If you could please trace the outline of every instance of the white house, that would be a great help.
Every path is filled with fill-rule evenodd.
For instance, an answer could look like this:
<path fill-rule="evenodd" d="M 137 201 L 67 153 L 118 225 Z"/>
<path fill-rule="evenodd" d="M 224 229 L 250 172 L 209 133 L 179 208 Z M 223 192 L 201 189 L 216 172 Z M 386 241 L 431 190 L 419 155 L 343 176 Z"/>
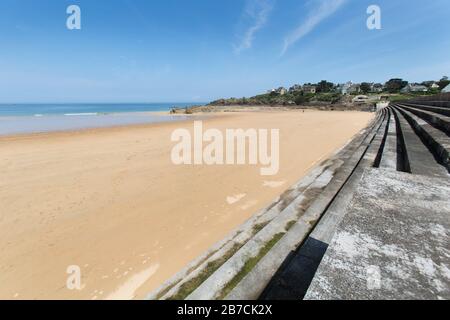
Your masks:
<path fill-rule="evenodd" d="M 283 87 L 281 87 L 277 89 L 276 92 L 281 95 L 284 95 L 288 93 L 287 89 Z"/>
<path fill-rule="evenodd" d="M 430 88 L 433 89 L 439 89 L 439 86 L 435 81 L 431 86 Z"/>
<path fill-rule="evenodd" d="M 383 85 L 379 83 L 373 83 L 375 84 L 371 85 L 371 92 L 378 93 L 384 92 L 383 91 Z"/>
<path fill-rule="evenodd" d="M 353 86 L 353 83 L 350 81 L 344 84 L 340 84 L 337 88 L 337 90 L 341 92 L 341 94 L 346 95 L 350 92 L 347 91 Z"/>
<path fill-rule="evenodd" d="M 350 86 L 347 90 L 347 92 L 348 94 L 359 93 L 361 92 L 360 85 L 361 84 L 354 84 Z"/>
<path fill-rule="evenodd" d="M 449 93 L 450 91 L 450 84 L 446 86 L 442 91 L 444 93 Z"/>

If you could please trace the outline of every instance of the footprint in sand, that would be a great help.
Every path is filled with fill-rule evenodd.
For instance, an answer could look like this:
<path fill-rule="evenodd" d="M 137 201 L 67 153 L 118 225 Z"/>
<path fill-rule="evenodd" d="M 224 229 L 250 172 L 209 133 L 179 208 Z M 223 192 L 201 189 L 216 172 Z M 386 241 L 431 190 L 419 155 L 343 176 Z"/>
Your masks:
<path fill-rule="evenodd" d="M 238 202 L 244 198 L 245 196 L 246 198 L 246 194 L 237 194 L 239 195 L 229 196 L 228 196 L 226 200 L 229 205 L 232 205 Z"/>
<path fill-rule="evenodd" d="M 264 181 L 263 186 L 264 187 L 277 188 L 282 186 L 287 182 L 285 181 Z"/>

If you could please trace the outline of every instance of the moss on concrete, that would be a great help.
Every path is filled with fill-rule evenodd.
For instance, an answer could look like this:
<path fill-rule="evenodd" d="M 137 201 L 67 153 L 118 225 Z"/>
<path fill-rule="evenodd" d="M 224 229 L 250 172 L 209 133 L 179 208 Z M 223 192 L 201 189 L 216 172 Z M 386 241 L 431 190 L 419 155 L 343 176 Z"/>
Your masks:
<path fill-rule="evenodd" d="M 218 298 L 220 300 L 225 298 L 239 283 L 257 264 L 270 250 L 286 233 L 279 233 L 274 236 L 270 241 L 268 241 L 255 257 L 253 257 L 247 260 L 243 267 L 233 278 L 222 290 Z"/>

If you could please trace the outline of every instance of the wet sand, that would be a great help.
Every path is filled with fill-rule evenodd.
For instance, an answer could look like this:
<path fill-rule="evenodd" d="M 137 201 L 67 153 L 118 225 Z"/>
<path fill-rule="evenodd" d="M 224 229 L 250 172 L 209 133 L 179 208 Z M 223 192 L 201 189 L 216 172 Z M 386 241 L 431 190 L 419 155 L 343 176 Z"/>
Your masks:
<path fill-rule="evenodd" d="M 170 142 L 171 133 L 178 128 L 192 128 L 192 121 L 87 130 L 83 131 L 37 134 L 0 138 L 0 299 L 142 299 L 150 292 L 262 208 L 266 206 L 308 172 L 315 164 L 341 147 L 369 122 L 373 114 L 356 112 L 285 111 L 223 114 L 204 120 L 204 127 L 222 130 L 235 128 L 280 129 L 280 172 L 275 176 L 260 176 L 260 166 L 177 166 L 172 164 L 170 154 L 174 143 Z M 80 266 L 82 290 L 70 290 L 65 286 L 69 275 L 65 272 L 69 266 Z"/>

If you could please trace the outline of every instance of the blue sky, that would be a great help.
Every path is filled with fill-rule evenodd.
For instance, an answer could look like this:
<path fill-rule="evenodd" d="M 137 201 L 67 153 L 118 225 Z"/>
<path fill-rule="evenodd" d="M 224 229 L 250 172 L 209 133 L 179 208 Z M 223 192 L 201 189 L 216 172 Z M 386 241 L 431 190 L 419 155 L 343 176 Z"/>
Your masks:
<path fill-rule="evenodd" d="M 434 80 L 450 74 L 450 1 L 445 0 L 170 0 L 1 0 L 0 5 L 0 102 L 203 102 L 222 97 L 238 97 L 255 95 L 270 88 L 326 79 L 334 82 L 357 81 L 372 81 L 383 82 L 393 77 L 402 77 L 410 81 Z M 66 29 L 66 8 L 72 4 L 80 5 L 82 15 L 82 30 L 71 30 Z M 382 12 L 382 30 L 367 30 L 367 7 L 372 4 L 380 5 Z"/>

